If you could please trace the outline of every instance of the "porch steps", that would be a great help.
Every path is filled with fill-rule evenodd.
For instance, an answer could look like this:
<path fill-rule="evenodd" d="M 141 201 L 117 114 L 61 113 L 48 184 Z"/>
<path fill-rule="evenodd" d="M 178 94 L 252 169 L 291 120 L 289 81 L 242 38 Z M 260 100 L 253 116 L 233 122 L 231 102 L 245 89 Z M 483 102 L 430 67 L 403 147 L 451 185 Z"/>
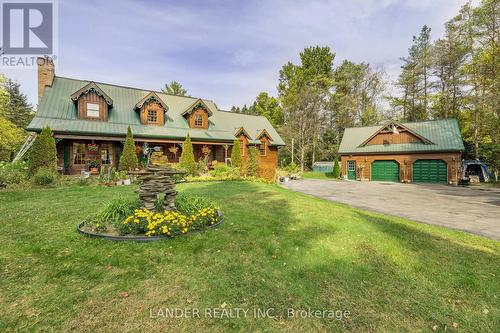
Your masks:
<path fill-rule="evenodd" d="M 37 135 L 37 133 L 30 133 L 30 134 L 20 149 L 17 153 L 13 160 L 13 162 L 16 162 L 22 159 L 22 158 L 26 153 L 32 145 Z"/>

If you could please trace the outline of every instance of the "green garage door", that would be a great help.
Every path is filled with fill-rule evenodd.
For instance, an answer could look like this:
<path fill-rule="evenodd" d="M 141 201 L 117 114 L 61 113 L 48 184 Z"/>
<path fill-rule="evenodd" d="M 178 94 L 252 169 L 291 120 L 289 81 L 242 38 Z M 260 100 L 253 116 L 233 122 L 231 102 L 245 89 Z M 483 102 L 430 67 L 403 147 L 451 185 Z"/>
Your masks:
<path fill-rule="evenodd" d="M 392 160 L 386 161 L 373 161 L 371 168 L 371 179 L 374 181 L 388 181 L 399 182 L 399 165 L 396 161 Z"/>
<path fill-rule="evenodd" d="M 417 160 L 413 165 L 413 182 L 418 183 L 447 183 L 447 166 L 445 162 L 441 160 Z"/>

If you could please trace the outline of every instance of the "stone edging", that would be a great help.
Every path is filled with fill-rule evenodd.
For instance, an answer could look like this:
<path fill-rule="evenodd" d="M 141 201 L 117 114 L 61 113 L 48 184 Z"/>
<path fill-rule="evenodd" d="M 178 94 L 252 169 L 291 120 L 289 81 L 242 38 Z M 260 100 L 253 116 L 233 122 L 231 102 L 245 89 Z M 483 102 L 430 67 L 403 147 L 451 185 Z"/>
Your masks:
<path fill-rule="evenodd" d="M 177 233 L 171 236 L 118 236 L 102 234 L 94 233 L 82 230 L 81 228 L 85 222 L 81 222 L 77 227 L 77 232 L 91 238 L 99 238 L 111 240 L 116 241 L 125 241 L 146 242 L 162 240 L 167 240 L 176 237 L 193 233 L 201 232 L 206 230 L 215 228 L 219 226 L 224 220 L 224 215 L 219 211 L 217 211 L 218 215 L 218 221 L 214 224 L 208 226 L 203 229 L 190 231 L 184 234 L 182 233 Z"/>

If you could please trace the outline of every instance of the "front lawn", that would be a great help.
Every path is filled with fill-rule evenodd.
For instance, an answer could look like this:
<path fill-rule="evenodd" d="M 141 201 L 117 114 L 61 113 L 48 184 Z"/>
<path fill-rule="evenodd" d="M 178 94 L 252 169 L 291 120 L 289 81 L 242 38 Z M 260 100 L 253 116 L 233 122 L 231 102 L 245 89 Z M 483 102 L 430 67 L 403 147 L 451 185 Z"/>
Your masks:
<path fill-rule="evenodd" d="M 179 190 L 213 198 L 220 204 L 226 220 L 218 229 L 154 243 L 122 243 L 86 238 L 76 233 L 76 224 L 111 199 L 119 197 L 135 197 L 134 187 L 115 187 L 79 186 L 16 191 L 0 191 L 0 300 L 0 331 L 145 331 L 181 331 L 204 332 L 245 331 L 353 331 L 431 331 L 464 332 L 495 331 L 500 319 L 500 243 L 460 232 L 368 212 L 289 191 L 278 186 L 245 182 L 211 182 L 180 185 Z M 341 310 L 351 312 L 340 320 L 324 318 L 253 318 L 253 309 L 274 308 L 269 314 L 282 315 L 286 309 Z M 246 318 L 213 319 L 206 316 L 205 308 L 250 309 Z M 157 316 L 159 308 L 200 308 L 200 318 L 166 318 Z"/>
<path fill-rule="evenodd" d="M 333 173 L 318 172 L 314 172 L 310 171 L 311 172 L 305 172 L 302 174 L 303 178 L 308 179 L 334 179 L 333 174 Z"/>

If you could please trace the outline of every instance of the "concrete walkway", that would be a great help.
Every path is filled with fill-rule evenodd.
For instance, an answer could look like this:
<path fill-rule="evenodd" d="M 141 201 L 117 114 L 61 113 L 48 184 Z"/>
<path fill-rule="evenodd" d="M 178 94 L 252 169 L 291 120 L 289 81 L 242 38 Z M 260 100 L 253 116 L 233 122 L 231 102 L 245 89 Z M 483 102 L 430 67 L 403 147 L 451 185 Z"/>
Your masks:
<path fill-rule="evenodd" d="M 339 181 L 327 180 L 305 179 L 287 183 L 283 186 L 292 190 L 343 203 L 356 207 L 402 217 L 416 221 L 466 231 L 500 241 L 500 188 L 486 188 L 454 187 L 446 185 L 430 184 L 410 184 L 378 182 Z"/>

